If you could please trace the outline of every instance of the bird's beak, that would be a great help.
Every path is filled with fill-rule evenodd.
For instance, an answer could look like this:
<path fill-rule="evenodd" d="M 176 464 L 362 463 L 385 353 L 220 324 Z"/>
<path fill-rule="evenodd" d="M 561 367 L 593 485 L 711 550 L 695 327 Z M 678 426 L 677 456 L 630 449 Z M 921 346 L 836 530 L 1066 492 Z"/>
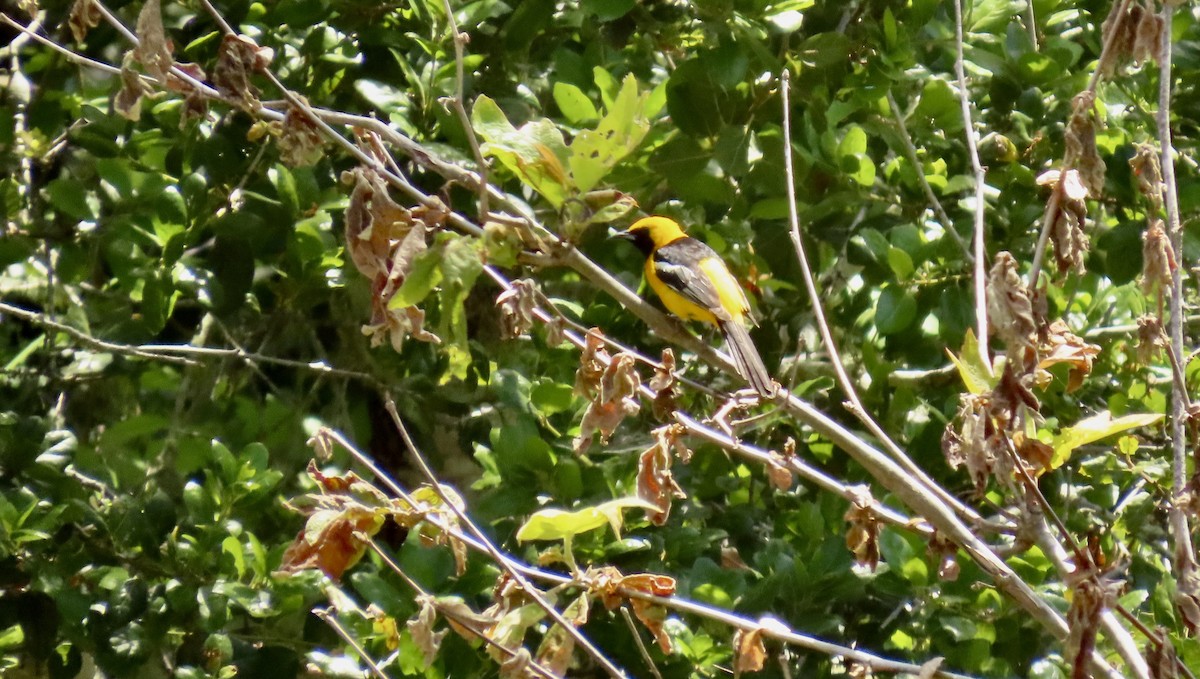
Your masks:
<path fill-rule="evenodd" d="M 609 237 L 613 239 L 618 239 L 632 242 L 634 239 L 634 235 L 627 231 L 623 231 L 610 228 L 610 232 Z"/>

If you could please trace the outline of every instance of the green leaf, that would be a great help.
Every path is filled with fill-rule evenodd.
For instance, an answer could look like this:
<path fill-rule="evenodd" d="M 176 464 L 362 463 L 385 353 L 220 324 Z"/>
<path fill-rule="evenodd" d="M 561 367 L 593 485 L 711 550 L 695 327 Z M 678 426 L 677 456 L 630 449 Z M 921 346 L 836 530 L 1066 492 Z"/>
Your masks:
<path fill-rule="evenodd" d="M 956 356 L 947 349 L 946 353 L 957 368 L 960 376 L 969 393 L 977 395 L 990 391 L 998 384 L 999 378 L 984 361 L 980 353 L 978 342 L 973 329 L 967 328 L 960 355 Z"/>
<path fill-rule="evenodd" d="M 889 246 L 887 253 L 887 259 L 889 266 L 895 274 L 898 280 L 902 281 L 906 280 L 911 276 L 915 269 L 912 258 L 907 252 L 894 246 Z"/>
<path fill-rule="evenodd" d="M 564 165 L 568 152 L 561 133 L 550 120 L 544 119 L 528 122 L 518 129 L 513 126 L 496 103 L 486 95 L 479 95 L 472 110 L 472 124 L 476 131 L 486 142 L 482 147 L 483 152 L 497 158 L 525 184 L 539 193 L 555 208 L 559 208 L 573 187 Z"/>
<path fill-rule="evenodd" d="M 578 87 L 570 83 L 559 81 L 554 84 L 553 91 L 553 96 L 558 107 L 568 121 L 574 124 L 599 119 L 599 114 L 597 108 L 586 94 Z"/>
<path fill-rule="evenodd" d="M 544 509 L 534 513 L 517 532 L 516 537 L 518 541 L 545 540 L 563 540 L 596 529 L 608 524 L 619 537 L 623 521 L 621 510 L 629 508 L 639 508 L 649 511 L 658 511 L 656 506 L 637 497 L 626 497 L 612 500 L 596 506 L 583 508 L 573 511 L 554 509 Z"/>
<path fill-rule="evenodd" d="M 423 252 L 415 259 L 411 268 L 401 285 L 387 305 L 389 309 L 404 308 L 418 304 L 424 300 L 428 295 L 443 279 L 442 258 L 442 251 L 438 248 L 432 248 Z"/>
<path fill-rule="evenodd" d="M 917 307 L 916 301 L 910 292 L 901 287 L 889 286 L 884 288 L 877 302 L 875 312 L 875 324 L 878 331 L 884 335 L 893 334 L 904 330 L 910 326 L 915 319 Z"/>
<path fill-rule="evenodd" d="M 568 161 L 575 186 L 582 192 L 591 191 L 608 173 L 619 162 L 639 145 L 649 129 L 649 122 L 643 114 L 647 94 L 639 91 L 636 79 L 631 74 L 624 79 L 618 94 L 595 130 L 581 131 L 572 142 Z"/>
<path fill-rule="evenodd" d="M 1108 411 L 1104 411 L 1063 430 L 1053 437 L 1051 444 L 1054 451 L 1049 467 L 1052 471 L 1065 463 L 1076 448 L 1134 428 L 1152 425 L 1161 420 L 1164 415 L 1147 413 L 1126 415 L 1114 419 Z"/>

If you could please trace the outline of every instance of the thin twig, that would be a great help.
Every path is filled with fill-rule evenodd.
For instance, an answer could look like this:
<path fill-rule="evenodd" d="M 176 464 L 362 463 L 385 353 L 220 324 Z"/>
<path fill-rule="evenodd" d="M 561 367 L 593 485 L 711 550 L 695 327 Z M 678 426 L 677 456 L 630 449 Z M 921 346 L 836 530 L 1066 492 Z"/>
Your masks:
<path fill-rule="evenodd" d="M 662 675 L 655 664 L 646 646 L 627 606 L 623 604 L 620 607 L 621 614 L 631 634 L 642 657 L 655 679 L 663 679 Z"/>
<path fill-rule="evenodd" d="M 970 248 L 955 228 L 951 219 L 933 190 L 925 174 L 923 164 L 920 159 L 907 127 L 904 116 L 899 107 L 890 89 L 886 95 L 889 106 L 898 129 L 905 154 L 913 170 L 930 206 L 934 211 L 942 226 L 942 230 L 952 238 L 962 251 L 968 262 L 975 260 Z"/>
<path fill-rule="evenodd" d="M 50 319 L 46 315 L 8 304 L 0 301 L 0 314 L 8 314 L 22 319 L 39 326 L 64 333 L 88 347 L 108 352 L 181 365 L 198 365 L 195 361 L 184 357 L 168 355 L 136 346 L 112 343 L 98 338 L 65 324 Z"/>
<path fill-rule="evenodd" d="M 664 597 L 653 595 L 637 589 L 623 586 L 618 589 L 622 596 L 647 600 L 671 610 L 686 613 L 748 631 L 762 628 L 764 635 L 796 647 L 862 663 L 880 671 L 891 671 L 917 673 L 919 666 L 891 660 L 863 651 L 842 646 L 793 631 L 780 621 L 764 619 L 754 621 L 724 610 L 676 596 Z M 325 428 L 325 432 L 369 470 L 390 490 L 414 507 L 421 506 L 389 474 L 378 466 L 369 455 L 359 449 L 337 431 Z M 525 576 L 557 586 L 579 585 L 575 578 L 528 565 L 500 552 L 501 563 L 518 571 Z M 425 513 L 425 520 L 459 540 L 469 547 L 494 559 L 497 550 L 493 545 L 463 532 L 460 528 L 443 523 L 435 513 Z M 938 675 L 954 679 L 965 679 L 965 676 L 940 670 Z"/>
<path fill-rule="evenodd" d="M 674 417 L 687 431 L 728 451 L 766 465 L 777 463 L 769 452 L 737 440 L 702 424 L 680 412 L 676 412 Z M 785 460 L 786 466 L 802 478 L 827 491 L 840 496 L 850 501 L 857 499 L 858 495 L 854 493 L 849 485 L 831 477 L 796 457 Z M 933 532 L 931 527 L 927 524 L 909 517 L 883 504 L 876 500 L 872 509 L 885 521 L 898 527 L 908 527 L 928 537 Z"/>
<path fill-rule="evenodd" d="M 347 644 L 353 649 L 379 679 L 390 679 L 375 662 L 349 631 L 344 628 L 337 619 L 336 615 L 332 614 L 329 608 L 314 608 L 311 612 L 323 621 Z"/>
<path fill-rule="evenodd" d="M 1174 551 L 1175 577 L 1181 581 L 1192 581 L 1197 567 L 1195 548 L 1185 506 L 1187 502 L 1187 421 L 1190 416 L 1190 401 L 1182 375 L 1180 361 L 1184 353 L 1183 271 L 1178 267 L 1173 271 L 1169 309 L 1170 358 L 1176 378 L 1173 383 L 1171 409 L 1172 467 L 1172 500 L 1168 507 Z M 1171 106 L 1173 44 L 1171 30 L 1174 8 L 1173 2 L 1163 2 L 1159 61 L 1159 109 L 1156 117 L 1160 147 L 1160 160 L 1167 228 L 1172 248 L 1178 258 L 1183 254 L 1183 233 L 1180 221 L 1170 116 Z"/>
<path fill-rule="evenodd" d="M 915 464 L 871 416 L 860 400 L 857 390 L 847 372 L 825 314 L 823 301 L 824 297 L 819 291 L 806 253 L 800 228 L 794 185 L 794 172 L 791 148 L 790 74 L 785 68 L 781 75 L 781 90 L 783 109 L 783 117 L 785 183 L 788 200 L 790 235 L 824 347 L 830 358 L 839 385 L 847 400 L 846 406 L 883 445 L 887 451 L 917 482 L 922 484 L 957 512 L 972 521 L 982 521 L 979 515 L 943 489 Z"/>
<path fill-rule="evenodd" d="M 487 223 L 489 211 L 489 198 L 487 188 L 490 183 L 488 179 L 488 167 L 464 104 L 464 85 L 465 77 L 464 46 L 469 40 L 469 36 L 465 33 L 460 32 L 450 0 L 443 0 L 443 2 L 452 36 L 455 54 L 456 76 L 456 92 L 449 102 L 455 111 L 463 128 L 469 145 L 476 160 L 479 179 L 479 222 Z"/>
<path fill-rule="evenodd" d="M 613 678 L 625 678 L 625 674 L 567 619 L 511 564 L 511 560 L 492 544 L 466 513 L 447 497 L 436 476 L 411 438 L 390 395 L 384 392 L 385 407 L 413 460 L 446 506 L 454 512 L 460 521 L 486 548 L 497 564 L 506 571 L 530 598 L 536 603 L 557 623 Z"/>
<path fill-rule="evenodd" d="M 984 198 L 985 174 L 980 162 L 969 97 L 968 83 L 965 75 L 962 0 L 954 0 L 955 17 L 956 53 L 954 66 L 958 85 L 960 103 L 968 152 L 974 176 L 974 187 L 975 191 L 973 208 L 974 288 L 976 319 L 976 333 L 981 360 L 990 370 L 991 362 L 988 347 L 988 325 L 986 296 L 986 263 L 984 223 L 985 202 Z"/>
<path fill-rule="evenodd" d="M 400 567 L 398 563 L 377 544 L 374 539 L 369 539 L 368 544 L 372 549 L 390 569 L 401 577 L 421 597 L 430 602 L 437 612 L 457 624 L 457 628 L 469 631 L 486 644 L 500 651 L 510 657 L 517 657 L 519 652 L 504 645 L 492 638 L 484 631 L 476 628 L 475 623 L 462 617 L 436 599 Z M 550 679 L 557 679 L 557 675 L 533 658 L 529 658 L 527 666 L 541 676 Z"/>
<path fill-rule="evenodd" d="M 1062 202 L 1063 180 L 1056 183 L 1047 202 L 1026 285 L 1031 290 L 1037 289 L 1039 276 L 1050 232 L 1059 215 Z M 1132 0 L 1118 0 L 1111 13 L 1112 21 L 1109 32 L 1104 41 L 1096 66 L 1089 79 L 1085 92 L 1095 93 L 1102 74 L 1102 70 L 1109 60 L 1121 31 L 1117 30 L 1121 18 L 1126 13 Z M 1065 160 L 1059 177 L 1065 177 L 1068 170 L 1072 169 Z M 1171 31 L 1167 29 L 1166 34 L 1168 39 Z"/>

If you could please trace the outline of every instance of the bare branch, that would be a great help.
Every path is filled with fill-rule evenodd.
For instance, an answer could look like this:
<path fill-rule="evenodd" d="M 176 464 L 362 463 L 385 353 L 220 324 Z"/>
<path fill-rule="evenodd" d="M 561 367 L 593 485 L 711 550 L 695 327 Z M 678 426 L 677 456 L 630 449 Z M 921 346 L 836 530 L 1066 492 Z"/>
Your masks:
<path fill-rule="evenodd" d="M 982 364 L 990 368 L 991 362 L 988 347 L 988 326 L 986 291 L 985 287 L 987 278 L 984 221 L 985 202 L 984 198 L 985 174 L 980 162 L 975 129 L 972 119 L 967 79 L 965 75 L 962 0 L 954 0 L 956 41 L 955 71 L 958 83 L 959 97 L 968 152 L 974 176 L 974 203 L 973 208 L 974 288 L 976 320 L 976 332 Z"/>

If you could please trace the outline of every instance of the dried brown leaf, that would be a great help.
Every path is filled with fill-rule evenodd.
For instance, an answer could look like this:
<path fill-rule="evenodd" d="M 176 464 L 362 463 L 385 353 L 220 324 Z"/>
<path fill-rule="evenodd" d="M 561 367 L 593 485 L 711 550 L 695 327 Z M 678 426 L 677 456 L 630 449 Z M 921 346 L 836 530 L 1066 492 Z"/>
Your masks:
<path fill-rule="evenodd" d="M 1137 320 L 1138 330 L 1137 355 L 1139 363 L 1146 365 L 1152 363 L 1156 354 L 1168 345 L 1168 340 L 1162 326 L 1160 318 L 1150 315 L 1143 315 Z"/>
<path fill-rule="evenodd" d="M 499 675 L 502 679 L 524 679 L 528 677 L 540 676 L 533 671 L 532 664 L 532 657 L 527 648 L 520 647 L 511 655 L 510 655 L 501 663 Z"/>
<path fill-rule="evenodd" d="M 609 355 L 605 346 L 603 332 L 598 328 L 593 327 L 585 334 L 585 344 L 580 356 L 580 365 L 577 371 L 574 386 L 574 394 L 593 400 L 600 387 L 600 380 L 609 362 Z"/>
<path fill-rule="evenodd" d="M 172 42 L 167 37 L 162 20 L 160 0 L 146 0 L 139 14 L 135 31 L 140 42 L 134 51 L 135 56 L 149 74 L 161 83 L 166 83 L 170 69 L 174 63 Z"/>
<path fill-rule="evenodd" d="M 758 628 L 748 631 L 740 629 L 736 631 L 733 639 L 734 661 L 734 678 L 745 672 L 757 672 L 762 670 L 765 664 L 766 650 L 762 637 L 763 629 Z"/>
<path fill-rule="evenodd" d="M 68 22 L 73 36 L 76 42 L 83 42 L 90 29 L 98 26 L 102 18 L 102 14 L 95 0 L 75 0 L 69 15 Z"/>
<path fill-rule="evenodd" d="M 1147 5 L 1140 14 L 1133 29 L 1134 37 L 1130 49 L 1131 57 L 1135 64 L 1140 66 L 1147 61 L 1152 60 L 1159 62 L 1162 58 L 1162 33 L 1166 29 L 1162 16 L 1155 12 L 1152 6 Z"/>
<path fill-rule="evenodd" d="M 751 569 L 742 558 L 736 547 L 725 543 L 721 548 L 720 553 L 721 558 L 720 563 L 723 569 L 743 571 L 750 571 Z"/>
<path fill-rule="evenodd" d="M 225 35 L 218 50 L 218 60 L 212 76 L 212 82 L 221 95 L 233 99 L 242 109 L 253 112 L 259 108 L 259 90 L 252 84 L 250 79 L 253 73 L 266 68 L 274 56 L 271 49 L 258 46 L 255 41 L 245 35 Z"/>
<path fill-rule="evenodd" d="M 1069 364 L 1068 382 L 1066 392 L 1071 393 L 1078 389 L 1087 375 L 1091 374 L 1094 358 L 1100 354 L 1100 347 L 1086 342 L 1072 332 L 1062 320 L 1055 320 L 1046 331 L 1046 340 L 1041 348 L 1038 369 L 1043 371 L 1057 364 Z"/>
<path fill-rule="evenodd" d="M 1175 603 L 1180 615 L 1181 620 L 1189 635 L 1195 636 L 1200 629 L 1200 573 L 1197 569 L 1195 562 L 1191 561 L 1180 567 L 1181 572 L 1176 585 Z"/>
<path fill-rule="evenodd" d="M 1071 186 L 1071 171 L 1067 175 L 1067 182 L 1064 186 L 1064 194 L 1071 200 L 1084 200 L 1088 195 L 1097 196 L 1103 193 L 1106 166 L 1099 153 L 1096 143 L 1096 128 L 1099 122 L 1094 107 L 1095 93 L 1088 89 L 1074 97 L 1072 103 L 1073 111 L 1068 123 L 1064 138 L 1064 165 L 1075 168 L 1082 188 L 1086 188 L 1087 193 L 1081 194 L 1077 187 Z"/>
<path fill-rule="evenodd" d="M 415 617 L 407 622 L 406 626 L 414 643 L 420 651 L 426 668 L 430 667 L 437 656 L 438 650 L 448 631 L 434 632 L 433 628 L 437 618 L 437 612 L 432 599 L 427 596 L 421 596 L 417 598 L 420 603 L 420 609 Z"/>
<path fill-rule="evenodd" d="M 534 324 L 534 312 L 536 297 L 536 283 L 530 279 L 513 280 L 512 286 L 496 297 L 496 304 L 500 311 L 500 333 L 502 339 L 509 340 L 527 335 Z"/>
<path fill-rule="evenodd" d="M 304 109 L 289 102 L 281 127 L 278 142 L 281 160 L 290 167 L 300 167 L 312 165 L 318 162 L 324 155 L 324 139 L 320 129 Z"/>
<path fill-rule="evenodd" d="M 652 406 L 652 412 L 659 421 L 670 421 L 677 409 L 675 388 L 677 381 L 674 374 L 676 363 L 673 351 L 669 348 L 664 348 L 659 366 L 655 366 L 654 375 L 648 384 L 649 388 L 655 392 L 655 396 Z"/>
<path fill-rule="evenodd" d="M 1178 679 L 1178 658 L 1176 650 L 1170 640 L 1170 631 L 1164 627 L 1158 627 L 1157 636 L 1162 642 L 1161 644 L 1152 639 L 1147 640 L 1145 655 L 1149 669 L 1151 679 Z"/>
<path fill-rule="evenodd" d="M 923 663 L 917 676 L 917 679 L 934 679 L 937 675 L 945 659 L 944 657 L 936 657 Z"/>
<path fill-rule="evenodd" d="M 151 93 L 152 89 L 142 81 L 141 75 L 130 66 L 131 56 L 127 54 L 121 69 L 121 79 L 122 85 L 114 98 L 114 109 L 122 116 L 131 121 L 136 121 L 140 119 L 141 106 L 143 97 Z"/>
<path fill-rule="evenodd" d="M 580 432 L 573 442 L 573 449 L 577 455 L 584 455 L 592 443 L 593 435 L 599 431 L 602 443 L 606 443 L 624 418 L 637 414 L 640 410 L 640 405 L 636 398 L 640 378 L 635 368 L 636 360 L 632 354 L 621 353 L 611 359 L 600 376 L 595 394 L 584 413 L 580 425 Z"/>
<path fill-rule="evenodd" d="M 989 274 L 986 294 L 990 326 L 994 333 L 1006 342 L 1012 355 L 1020 355 L 1024 348 L 1033 348 L 1037 329 L 1029 294 L 1019 274 L 1016 260 L 1006 250 L 997 254 Z"/>
<path fill-rule="evenodd" d="M 1150 220 L 1148 228 L 1143 237 L 1143 267 L 1141 287 L 1145 294 L 1159 294 L 1161 316 L 1161 302 L 1163 291 L 1169 288 L 1174 273 L 1178 268 L 1177 260 L 1169 238 L 1165 230 L 1163 220 L 1156 218 Z"/>
<path fill-rule="evenodd" d="M 1097 67 L 1101 74 L 1108 77 L 1118 72 L 1124 64 L 1131 56 L 1136 38 L 1136 28 L 1144 11 L 1141 6 L 1131 2 L 1124 13 L 1120 11 L 1122 3 L 1114 3 L 1109 15 L 1102 24 L 1102 44 L 1107 44 L 1112 33 L 1116 32 L 1112 44 L 1112 48 L 1104 52 L 1102 60 Z"/>
<path fill-rule="evenodd" d="M 1153 214 L 1158 214 L 1162 210 L 1164 198 L 1164 187 L 1160 163 L 1160 156 L 1156 147 L 1150 144 L 1137 144 L 1134 156 L 1129 160 L 1130 168 L 1137 181 L 1139 191 L 1150 201 Z"/>
<path fill-rule="evenodd" d="M 335 581 L 340 580 L 344 572 L 360 560 L 367 547 L 367 539 L 376 533 L 383 524 L 383 513 L 357 503 L 347 502 L 339 509 L 320 509 L 309 516 L 306 525 L 283 555 L 279 571 L 289 573 L 310 569 L 318 569 Z"/>
<path fill-rule="evenodd" d="M 670 469 L 672 460 L 671 453 L 675 446 L 675 440 L 680 436 L 682 428 L 677 425 L 667 425 L 656 430 L 656 444 L 640 454 L 637 478 L 637 496 L 657 507 L 657 511 L 646 512 L 652 524 L 660 526 L 665 525 L 669 514 L 673 498 L 687 498 L 686 494 L 674 479 Z"/>
<path fill-rule="evenodd" d="M 843 518 L 850 524 L 846 536 L 847 546 L 854 555 L 857 563 L 869 567 L 873 571 L 877 568 L 880 557 L 879 537 L 880 525 L 875 508 L 875 503 L 868 487 L 860 485 L 849 487 L 852 496 L 851 505 Z"/>

